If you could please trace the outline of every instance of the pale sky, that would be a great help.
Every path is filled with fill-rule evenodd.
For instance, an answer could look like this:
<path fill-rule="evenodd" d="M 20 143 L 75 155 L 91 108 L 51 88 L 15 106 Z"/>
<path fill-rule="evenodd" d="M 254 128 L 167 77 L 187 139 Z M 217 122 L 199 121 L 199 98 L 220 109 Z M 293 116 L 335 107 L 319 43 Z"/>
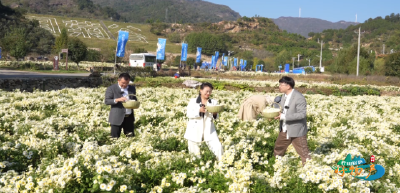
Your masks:
<path fill-rule="evenodd" d="M 243 16 L 251 17 L 257 15 L 269 18 L 277 18 L 283 16 L 299 17 L 299 8 L 301 8 L 301 17 L 306 17 L 317 18 L 335 22 L 336 22 L 341 20 L 355 22 L 357 13 L 357 22 L 363 22 L 370 18 L 374 18 L 378 16 L 384 17 L 393 13 L 400 13 L 400 0 L 394 0 L 376 1 L 368 0 L 336 0 L 334 1 L 320 0 L 247 0 L 206 0 L 213 3 L 226 5 Z"/>

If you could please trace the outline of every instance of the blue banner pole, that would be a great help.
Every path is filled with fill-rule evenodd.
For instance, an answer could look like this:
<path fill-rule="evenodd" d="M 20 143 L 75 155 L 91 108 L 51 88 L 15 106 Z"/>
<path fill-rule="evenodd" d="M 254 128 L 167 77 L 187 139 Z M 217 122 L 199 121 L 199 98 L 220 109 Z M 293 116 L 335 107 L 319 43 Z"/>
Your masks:
<path fill-rule="evenodd" d="M 117 53 L 117 49 L 118 45 L 116 46 L 115 57 L 114 70 L 114 76 L 116 73 L 116 63 Z"/>

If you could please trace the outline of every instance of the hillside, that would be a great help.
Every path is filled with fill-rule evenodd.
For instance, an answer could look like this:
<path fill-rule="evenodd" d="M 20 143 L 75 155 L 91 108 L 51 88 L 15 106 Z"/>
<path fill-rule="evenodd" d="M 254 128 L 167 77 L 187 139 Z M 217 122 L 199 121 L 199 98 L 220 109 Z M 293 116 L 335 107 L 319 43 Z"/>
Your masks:
<path fill-rule="evenodd" d="M 91 18 L 104 19 L 118 21 L 124 19 L 114 9 L 105 6 L 103 7 L 93 3 L 91 0 L 0 0 L 3 4 L 12 8 L 17 8 L 25 10 L 29 13 L 38 14 L 44 14 L 61 16 L 74 17 L 80 17 Z"/>
<path fill-rule="evenodd" d="M 224 39 L 226 43 L 233 47 L 230 49 L 237 48 L 242 50 L 265 49 L 268 51 L 276 53 L 286 49 L 295 50 L 309 48 L 318 48 L 318 44 L 315 42 L 307 43 L 306 39 L 300 35 L 296 34 L 291 34 L 279 29 L 277 25 L 270 19 L 258 17 L 254 18 L 243 17 L 235 21 L 223 21 L 216 23 L 206 23 L 184 24 L 152 24 L 152 32 L 158 35 L 163 35 L 169 37 L 174 34 L 178 34 L 182 38 L 175 43 L 177 43 L 184 39 L 188 34 L 202 32 L 207 32 L 216 35 L 224 34 Z M 225 37 L 230 37 L 227 40 Z"/>
<path fill-rule="evenodd" d="M 383 47 L 385 47 L 385 54 L 392 52 L 396 52 L 400 51 L 400 14 L 395 14 L 393 13 L 383 18 L 381 17 L 371 18 L 362 23 L 355 26 L 350 26 L 345 29 L 335 30 L 331 29 L 325 30 L 321 33 L 312 34 L 314 42 L 321 38 L 324 42 L 328 42 L 332 48 L 348 47 L 352 44 L 356 44 L 358 37 L 358 30 L 361 26 L 361 41 L 362 47 L 375 51 L 378 54 L 383 54 Z"/>
<path fill-rule="evenodd" d="M 309 37 L 308 35 L 310 32 L 319 33 L 327 29 L 345 29 L 351 25 L 356 25 L 359 23 L 342 21 L 336 22 L 332 22 L 320 19 L 314 18 L 309 18 L 287 17 L 280 17 L 276 19 L 271 19 L 275 22 L 274 23 L 278 25 L 280 29 L 285 30 L 290 33 L 296 33 L 301 35 L 305 37 Z"/>
<path fill-rule="evenodd" d="M 17 58 L 23 58 L 27 54 L 33 52 L 37 54 L 49 54 L 51 51 L 51 47 L 54 43 L 54 38 L 50 32 L 44 29 L 39 26 L 39 22 L 26 19 L 22 13 L 18 11 L 2 5 L 2 2 L 0 2 L 0 46 L 2 50 L 4 58 L 7 56 L 11 56 Z"/>
<path fill-rule="evenodd" d="M 240 14 L 234 11 L 227 6 L 212 3 L 200 0 L 125 0 L 115 0 L 111 1 L 107 0 L 93 0 L 93 2 L 104 6 L 110 6 L 124 17 L 130 22 L 137 23 L 142 23 L 154 21 L 159 21 L 169 23 L 188 23 L 209 22 L 230 21 L 235 20 L 241 17 Z"/>
<path fill-rule="evenodd" d="M 301 53 L 304 57 L 316 55 L 318 52 L 318 42 L 310 41 L 297 34 L 291 34 L 281 30 L 269 18 L 250 18 L 244 17 L 235 21 L 224 21 L 216 23 L 174 24 L 157 23 L 151 24 L 146 24 L 130 23 L 110 21 L 103 21 L 104 25 L 98 20 L 79 18 L 29 14 L 27 18 L 38 20 L 41 27 L 51 32 L 54 36 L 58 36 L 62 28 L 67 28 L 69 36 L 79 38 L 86 43 L 89 48 L 94 48 L 102 53 L 102 61 L 111 61 L 112 55 L 115 49 L 116 43 L 112 36 L 117 37 L 119 29 L 130 33 L 127 48 L 127 55 L 137 48 L 143 48 L 150 52 L 156 52 L 157 38 L 168 38 L 166 50 L 167 53 L 180 53 L 181 42 L 191 34 L 200 33 L 208 33 L 225 44 L 222 48 L 212 49 L 221 53 L 227 53 L 227 50 L 234 51 L 234 56 L 243 58 L 248 60 L 249 67 L 253 62 L 253 58 L 256 57 L 261 59 L 270 58 L 269 65 L 271 69 L 275 62 L 272 58 L 284 50 L 288 51 L 285 57 L 291 57 L 290 53 L 294 54 Z M 154 31 L 155 26 L 161 26 L 159 34 Z M 203 54 L 212 55 L 211 51 Z M 278 64 L 286 61 L 277 60 Z M 178 36 L 175 40 L 172 35 Z M 196 52 L 189 50 L 193 55 Z M 106 31 L 110 31 L 111 35 Z"/>

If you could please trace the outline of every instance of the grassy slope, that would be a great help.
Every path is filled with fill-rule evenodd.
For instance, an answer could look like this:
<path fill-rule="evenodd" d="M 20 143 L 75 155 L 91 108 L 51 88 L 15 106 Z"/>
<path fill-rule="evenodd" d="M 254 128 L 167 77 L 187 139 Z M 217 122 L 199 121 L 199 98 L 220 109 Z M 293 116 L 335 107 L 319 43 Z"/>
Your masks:
<path fill-rule="evenodd" d="M 118 28 L 109 29 L 116 39 L 118 35 L 118 31 L 122 28 L 126 28 L 129 26 L 140 29 L 142 31 L 135 30 L 131 30 L 131 32 L 134 32 L 140 35 L 145 36 L 148 43 L 144 42 L 134 41 L 128 41 L 127 46 L 127 50 L 132 50 L 137 47 L 144 48 L 150 52 L 155 52 L 157 47 L 157 42 L 158 38 L 162 38 L 164 37 L 159 37 L 155 35 L 150 32 L 150 25 L 145 24 L 127 23 L 108 21 L 103 21 L 107 27 L 113 25 L 113 24 L 118 25 Z M 112 39 L 101 39 L 95 37 L 89 38 L 85 38 L 82 36 L 78 37 L 84 42 L 91 48 L 95 48 L 106 49 L 112 47 L 116 47 L 116 41 Z M 100 24 L 100 21 L 96 19 L 76 18 L 58 16 L 46 15 L 29 14 L 26 16 L 31 17 L 31 16 L 40 17 L 55 18 L 60 28 L 60 29 L 66 25 L 62 22 L 64 21 L 76 20 L 79 22 L 84 22 L 86 21 Z M 166 48 L 166 52 L 171 53 L 180 53 L 180 45 L 173 44 L 167 42 Z M 60 34 L 57 27 L 54 26 L 56 33 L 52 33 L 56 36 Z M 133 33 L 130 33 L 130 37 L 134 35 Z M 108 36 L 103 32 L 104 35 L 108 38 Z M 53 21 L 53 26 L 55 23 Z"/>

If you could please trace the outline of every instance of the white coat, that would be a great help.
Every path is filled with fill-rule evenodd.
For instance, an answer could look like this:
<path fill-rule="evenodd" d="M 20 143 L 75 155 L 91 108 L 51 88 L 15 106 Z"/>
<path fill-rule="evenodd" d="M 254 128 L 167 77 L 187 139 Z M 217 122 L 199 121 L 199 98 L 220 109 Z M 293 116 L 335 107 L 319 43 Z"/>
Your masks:
<path fill-rule="evenodd" d="M 217 140 L 219 141 L 214 123 L 213 122 L 214 118 L 212 113 L 206 112 L 204 116 L 204 118 L 200 116 L 200 112 L 199 114 L 201 99 L 199 98 L 194 98 L 192 99 L 191 99 L 187 107 L 187 116 L 189 119 L 184 137 L 186 139 L 195 142 L 202 142 L 203 134 L 204 136 L 204 141 L 210 141 Z M 206 105 L 216 105 L 219 103 L 215 100 L 211 99 L 209 99 Z M 218 117 L 218 113 L 216 117 L 217 119 Z"/>

